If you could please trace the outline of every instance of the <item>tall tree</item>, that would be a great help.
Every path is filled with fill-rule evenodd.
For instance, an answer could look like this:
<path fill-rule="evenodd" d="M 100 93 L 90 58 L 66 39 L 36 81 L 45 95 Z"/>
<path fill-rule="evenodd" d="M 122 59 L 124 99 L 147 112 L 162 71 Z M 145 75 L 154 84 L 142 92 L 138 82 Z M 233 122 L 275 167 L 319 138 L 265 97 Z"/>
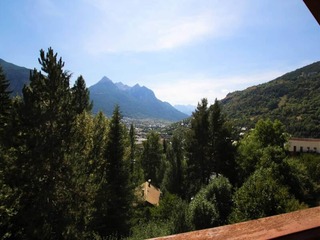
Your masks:
<path fill-rule="evenodd" d="M 11 91 L 9 90 L 9 86 L 10 84 L 8 80 L 6 78 L 3 71 L 2 67 L 0 65 L 0 134 L 1 138 L 3 135 L 3 131 L 5 127 L 8 123 L 8 117 L 10 113 L 11 105 L 12 105 L 10 97 Z"/>
<path fill-rule="evenodd" d="M 165 176 L 164 174 L 163 184 L 166 190 L 183 198 L 185 197 L 185 179 L 186 165 L 184 159 L 184 142 L 183 137 L 180 131 L 175 131 L 171 139 L 170 143 L 167 147 L 166 158 L 169 166 L 165 170 Z"/>
<path fill-rule="evenodd" d="M 93 146 L 91 150 L 90 157 L 92 161 L 92 169 L 94 169 L 96 177 L 97 183 L 101 182 L 105 175 L 106 162 L 105 159 L 104 155 L 107 139 L 107 137 L 109 129 L 109 119 L 107 119 L 105 115 L 101 112 L 100 112 L 94 117 L 93 136 Z"/>
<path fill-rule="evenodd" d="M 10 98 L 11 91 L 9 91 L 9 87 L 10 83 L 6 78 L 2 68 L 0 65 L 0 170 L 0 238 L 5 239 L 14 238 L 15 236 L 19 236 L 21 232 L 13 225 L 14 219 L 18 211 L 20 206 L 19 201 L 20 197 L 19 190 L 12 185 L 12 181 L 14 181 L 14 178 L 10 178 L 11 173 L 15 166 L 16 154 L 17 150 L 10 144 L 13 140 L 15 134 L 8 129 L 12 129 L 14 122 L 10 119 L 10 115 L 12 115 L 12 111 L 13 103 Z"/>
<path fill-rule="evenodd" d="M 68 190 L 68 196 L 66 197 L 73 199 L 65 210 L 69 220 L 67 223 L 67 230 L 63 238 L 67 238 L 86 239 L 93 238 L 90 226 L 95 211 L 94 202 L 96 196 L 97 184 L 97 179 L 96 169 L 97 165 L 93 159 L 91 153 L 93 146 L 94 124 L 94 117 L 85 111 L 77 116 L 72 127 L 71 136 L 72 141 L 69 148 L 69 152 L 65 154 L 67 159 L 68 157 L 71 167 L 71 173 L 69 177 L 69 185 L 71 186 Z"/>
<path fill-rule="evenodd" d="M 147 139 L 143 144 L 143 150 L 141 158 L 142 158 L 142 167 L 144 171 L 145 176 L 145 180 L 147 180 L 151 179 L 153 184 L 159 187 L 162 181 L 163 174 L 162 170 L 162 158 L 163 150 L 162 146 L 160 142 L 160 136 L 157 132 L 152 131 L 147 135 Z"/>
<path fill-rule="evenodd" d="M 216 99 L 213 105 L 209 106 L 209 139 L 208 143 L 209 163 L 210 174 L 222 174 L 228 178 L 233 184 L 236 179 L 236 175 L 235 152 L 235 148 L 232 143 L 232 137 L 231 128 L 226 121 L 223 115 L 220 104 Z"/>
<path fill-rule="evenodd" d="M 22 193 L 21 210 L 17 216 L 17 223 L 29 238 L 61 238 L 65 229 L 67 219 L 64 215 L 67 202 L 68 177 L 70 172 L 70 166 L 64 157 L 70 138 L 70 131 L 74 116 L 68 109 L 70 109 L 71 92 L 69 86 L 70 74 L 63 70 L 64 63 L 50 47 L 46 53 L 41 49 L 39 61 L 42 72 L 34 69 L 30 77 L 30 85 L 23 88 L 23 100 L 21 105 L 20 114 L 21 123 L 23 127 L 21 130 L 26 150 L 22 151 L 17 162 L 21 171 L 16 177 L 16 182 Z"/>
<path fill-rule="evenodd" d="M 135 154 L 135 132 L 133 124 L 132 125 L 131 123 L 129 132 L 130 148 L 130 167 L 131 173 L 132 175 L 134 170 Z"/>
<path fill-rule="evenodd" d="M 71 90 L 72 90 L 72 108 L 75 110 L 76 114 L 79 114 L 83 112 L 84 111 L 90 112 L 92 109 L 93 104 L 92 101 L 90 103 L 90 94 L 88 88 L 86 88 L 86 86 L 85 81 L 81 75 L 77 78 L 77 79 L 74 85 Z"/>
<path fill-rule="evenodd" d="M 100 216 L 100 225 L 96 226 L 98 231 L 102 236 L 113 235 L 117 236 L 119 238 L 129 233 L 129 221 L 132 197 L 132 190 L 130 186 L 130 180 L 129 165 L 124 161 L 125 139 L 124 140 L 125 132 L 125 127 L 121 123 L 121 118 L 119 106 L 116 106 L 113 113 L 110 123 L 110 127 L 107 140 L 105 152 L 106 165 L 105 172 L 105 183 L 102 187 L 102 193 L 105 194 L 105 198 L 100 198 L 104 207 L 100 210 L 98 207 L 97 211 L 101 211 Z"/>
<path fill-rule="evenodd" d="M 135 129 L 133 124 L 130 125 L 129 136 L 129 150 L 128 148 L 129 153 L 128 153 L 127 157 L 130 163 L 131 185 L 132 184 L 133 187 L 136 187 L 144 181 L 143 171 L 141 165 L 141 160 L 136 152 L 137 151 L 136 144 L 136 136 Z"/>
<path fill-rule="evenodd" d="M 208 107 L 208 103 L 206 98 L 201 100 L 192 116 L 190 136 L 188 136 L 187 151 L 187 169 L 190 193 L 189 192 L 190 197 L 200 190 L 202 185 L 208 184 L 210 177 L 209 167 L 208 148 L 209 134 Z"/>

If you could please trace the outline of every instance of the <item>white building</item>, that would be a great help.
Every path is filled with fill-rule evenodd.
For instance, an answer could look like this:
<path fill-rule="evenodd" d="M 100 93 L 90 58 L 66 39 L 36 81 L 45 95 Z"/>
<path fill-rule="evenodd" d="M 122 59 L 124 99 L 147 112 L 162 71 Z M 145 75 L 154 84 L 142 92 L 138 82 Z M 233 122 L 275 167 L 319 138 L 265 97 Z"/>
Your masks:
<path fill-rule="evenodd" d="M 290 138 L 289 141 L 289 151 L 294 153 L 305 152 L 313 152 L 320 153 L 320 139 L 308 138 Z"/>

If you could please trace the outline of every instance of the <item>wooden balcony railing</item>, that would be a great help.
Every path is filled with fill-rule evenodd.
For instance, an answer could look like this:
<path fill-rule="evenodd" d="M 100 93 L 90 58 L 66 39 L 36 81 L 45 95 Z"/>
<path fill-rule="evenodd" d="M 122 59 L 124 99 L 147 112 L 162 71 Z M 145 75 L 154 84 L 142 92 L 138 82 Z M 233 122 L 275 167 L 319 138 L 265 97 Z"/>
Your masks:
<path fill-rule="evenodd" d="M 251 239 L 280 239 L 287 240 L 285 239 L 313 240 L 320 239 L 320 207 L 316 207 L 284 214 L 239 223 L 208 229 L 190 232 L 174 235 L 156 238 L 153 240 L 198 240 L 202 239 L 225 240 L 232 239 L 230 240 Z"/>

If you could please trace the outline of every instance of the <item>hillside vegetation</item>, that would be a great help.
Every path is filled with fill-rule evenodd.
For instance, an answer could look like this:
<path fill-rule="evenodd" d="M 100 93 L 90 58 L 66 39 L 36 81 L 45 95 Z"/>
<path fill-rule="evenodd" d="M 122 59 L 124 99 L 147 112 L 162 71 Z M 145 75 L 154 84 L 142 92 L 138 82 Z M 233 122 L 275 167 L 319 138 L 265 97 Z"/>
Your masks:
<path fill-rule="evenodd" d="M 292 135 L 298 137 L 312 137 L 319 138 L 320 136 L 320 76 L 320 61 L 314 63 L 286 74 L 270 82 L 251 87 L 243 91 L 238 91 L 228 94 L 226 98 L 221 101 L 226 114 L 229 118 L 233 120 L 236 126 L 243 127 L 252 128 L 258 120 L 270 118 L 272 120 L 277 119 L 284 123 L 288 132 Z"/>
<path fill-rule="evenodd" d="M 10 90 L 12 91 L 11 96 L 21 95 L 23 86 L 29 83 L 30 72 L 31 70 L 24 67 L 21 67 L 5 61 L 0 58 L 0 65 L 2 68 L 6 77 L 6 78 L 10 83 Z"/>
<path fill-rule="evenodd" d="M 259 120 L 253 129 L 239 139 L 232 125 L 224 115 L 220 102 L 209 105 L 207 99 L 202 99 L 193 113 L 189 123 L 183 120 L 173 131 L 170 139 L 163 140 L 158 132 L 149 131 L 143 144 L 137 144 L 134 124 L 129 129 L 122 123 L 121 108 L 117 105 L 109 119 L 101 112 L 93 116 L 89 91 L 82 76 L 78 77 L 74 85 L 70 85 L 70 73 L 64 69 L 64 63 L 50 47 L 47 52 L 41 49 L 39 60 L 41 71 L 35 69 L 31 72 L 29 84 L 23 88 L 21 98 L 10 98 L 9 83 L 0 66 L 0 172 L 0 239 L 142 239 L 219 226 L 288 212 L 320 205 L 320 155 L 310 154 L 295 156 L 288 155 L 285 146 L 287 135 L 283 124 L 277 120 Z M 162 190 L 159 207 L 142 201 L 140 185 L 150 179 L 152 184 Z"/>

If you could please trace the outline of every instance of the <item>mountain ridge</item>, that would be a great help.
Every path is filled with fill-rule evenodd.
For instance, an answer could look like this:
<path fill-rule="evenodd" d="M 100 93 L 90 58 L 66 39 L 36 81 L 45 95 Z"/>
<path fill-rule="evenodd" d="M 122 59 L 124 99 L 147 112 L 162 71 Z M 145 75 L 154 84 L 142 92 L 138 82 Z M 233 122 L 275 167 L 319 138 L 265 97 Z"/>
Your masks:
<path fill-rule="evenodd" d="M 292 135 L 296 137 L 309 137 L 320 138 L 320 73 L 320 61 L 318 61 L 292 71 L 285 74 L 268 82 L 253 86 L 241 91 L 236 91 L 228 94 L 221 102 L 225 113 L 239 128 L 244 127 L 248 129 L 252 128 L 259 119 L 264 119 L 268 118 L 272 120 L 279 119 L 285 126 L 287 131 Z"/>
<path fill-rule="evenodd" d="M 114 84 L 108 77 L 104 77 L 99 81 L 90 87 L 89 87 L 91 99 L 94 103 L 93 112 L 96 113 L 100 111 L 104 112 L 106 115 L 111 116 L 115 104 L 119 105 L 123 115 L 127 117 L 141 119 L 143 118 L 160 119 L 172 121 L 177 121 L 188 117 L 189 116 L 179 111 L 168 103 L 157 99 L 153 91 L 147 87 L 136 84 L 132 87 L 131 87 L 120 82 Z"/>
<path fill-rule="evenodd" d="M 228 94 L 224 99 L 220 100 L 223 110 L 228 118 L 233 122 L 236 127 L 245 127 L 249 130 L 260 119 L 270 118 L 272 120 L 278 119 L 285 124 L 287 131 L 294 136 L 299 137 L 311 137 L 320 138 L 320 62 L 318 61 L 292 71 L 270 81 L 246 88 L 248 89 L 233 92 Z M 107 115 L 111 116 L 113 109 L 116 104 L 120 105 L 120 109 L 125 117 L 137 118 L 141 119 L 145 118 L 162 119 L 173 121 L 181 120 L 189 116 L 176 109 L 166 102 L 157 99 L 153 91 L 143 86 L 136 84 L 132 87 L 120 82 L 114 83 L 105 76 L 99 81 L 89 88 L 91 98 L 94 102 L 94 113 L 101 110 Z M 6 76 L 10 83 L 10 89 L 13 91 L 12 96 L 21 95 L 23 85 L 29 83 L 30 69 L 18 66 L 0 59 L 0 63 Z"/>
<path fill-rule="evenodd" d="M 101 109 L 107 116 L 111 116 L 115 105 L 118 104 L 124 117 L 143 119 L 160 119 L 172 121 L 177 121 L 188 117 L 185 113 L 180 112 L 168 103 L 157 99 L 153 91 L 144 86 L 140 86 L 138 83 L 131 87 L 121 82 L 114 83 L 108 77 L 104 76 L 100 81 L 90 87 L 89 86 L 91 100 L 95 103 L 93 107 L 93 113 L 97 113 Z M 9 90 L 13 91 L 12 92 L 11 96 L 22 95 L 23 86 L 29 84 L 29 79 L 31 70 L 8 62 L 0 58 L 0 65 L 2 66 L 4 73 L 10 84 Z"/>
<path fill-rule="evenodd" d="M 7 80 L 10 82 L 9 90 L 12 91 L 11 96 L 21 95 L 22 94 L 22 90 L 24 85 L 29 83 L 30 71 L 32 71 L 33 70 L 24 67 L 18 66 L 12 63 L 10 63 L 0 58 L 0 64 L 2 67 Z"/>

